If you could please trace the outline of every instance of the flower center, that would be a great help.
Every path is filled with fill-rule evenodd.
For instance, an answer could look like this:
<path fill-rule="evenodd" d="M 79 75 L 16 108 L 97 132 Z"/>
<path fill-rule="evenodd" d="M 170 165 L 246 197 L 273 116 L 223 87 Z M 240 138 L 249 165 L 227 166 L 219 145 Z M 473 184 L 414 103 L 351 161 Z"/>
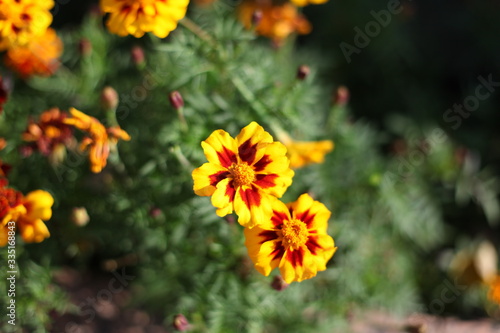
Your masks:
<path fill-rule="evenodd" d="M 244 186 L 249 185 L 255 181 L 255 173 L 253 169 L 246 163 L 240 163 L 231 165 L 228 169 L 231 174 L 233 179 L 233 183 L 234 187 Z"/>
<path fill-rule="evenodd" d="M 299 220 L 294 219 L 289 221 L 285 221 L 282 227 L 281 232 L 282 230 L 283 243 L 286 248 L 290 247 L 294 249 L 297 249 L 306 243 L 308 239 L 309 233 L 306 224 Z"/>

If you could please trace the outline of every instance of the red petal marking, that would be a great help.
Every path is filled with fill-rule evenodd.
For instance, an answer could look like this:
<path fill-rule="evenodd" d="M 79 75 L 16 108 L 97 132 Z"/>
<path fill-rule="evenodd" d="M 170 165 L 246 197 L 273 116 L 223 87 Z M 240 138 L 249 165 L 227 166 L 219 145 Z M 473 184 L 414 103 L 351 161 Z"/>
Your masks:
<path fill-rule="evenodd" d="M 221 152 L 217 151 L 218 158 L 222 166 L 226 168 L 230 167 L 233 163 L 237 163 L 237 161 L 235 153 L 225 147 L 223 147 L 223 151 Z"/>
<path fill-rule="evenodd" d="M 256 181 L 253 183 L 263 189 L 270 188 L 276 186 L 274 180 L 280 176 L 273 174 L 266 175 L 262 174 L 257 174 L 256 177 Z"/>
<path fill-rule="evenodd" d="M 249 139 L 240 145 L 238 149 L 238 153 L 241 159 L 246 162 L 250 165 L 252 164 L 255 158 L 256 152 L 256 148 L 257 144 L 252 145 L 251 140 L 252 139 Z"/>
<path fill-rule="evenodd" d="M 273 251 L 270 255 L 274 256 L 272 260 L 276 260 L 277 259 L 282 258 L 285 252 L 285 249 L 282 243 L 283 242 L 276 242 L 275 245 L 275 247 Z"/>
<path fill-rule="evenodd" d="M 265 230 L 261 232 L 260 232 L 258 236 L 263 238 L 259 243 L 259 244 L 263 244 L 265 242 L 279 238 L 276 232 L 271 230 Z"/>
<path fill-rule="evenodd" d="M 240 189 L 239 192 L 242 199 L 247 207 L 249 208 L 252 206 L 259 206 L 261 201 L 261 196 L 257 189 L 254 187 L 250 188 L 252 189 Z"/>
<path fill-rule="evenodd" d="M 273 211 L 273 214 L 271 218 L 271 221 L 275 227 L 280 228 L 281 228 L 282 225 L 284 221 L 289 219 L 287 215 L 287 214 L 282 213 L 277 211 Z"/>
<path fill-rule="evenodd" d="M 306 246 L 313 255 L 314 255 L 318 254 L 315 252 L 319 249 L 322 249 L 322 247 L 318 244 L 317 239 L 317 237 L 310 237 L 306 243 Z"/>
<path fill-rule="evenodd" d="M 225 195 L 230 198 L 230 202 L 233 202 L 234 200 L 235 193 L 236 191 L 233 186 L 232 181 L 230 181 L 227 186 L 226 188 Z"/>
<path fill-rule="evenodd" d="M 303 262 L 304 250 L 302 247 L 296 250 L 288 250 L 287 253 L 286 260 L 288 260 L 292 265 L 295 269 L 298 266 L 302 266 Z"/>
<path fill-rule="evenodd" d="M 296 217 L 297 219 L 302 221 L 303 222 L 309 227 L 313 220 L 315 216 L 315 214 L 311 214 L 309 210 L 309 209 L 302 213 L 296 214 Z"/>
<path fill-rule="evenodd" d="M 260 160 L 253 165 L 255 173 L 256 172 L 263 171 L 272 161 L 271 157 L 268 155 L 264 155 Z"/>
<path fill-rule="evenodd" d="M 210 180 L 210 185 L 215 186 L 221 181 L 226 178 L 229 174 L 229 172 L 227 171 L 221 171 L 219 172 L 218 172 L 209 176 Z"/>

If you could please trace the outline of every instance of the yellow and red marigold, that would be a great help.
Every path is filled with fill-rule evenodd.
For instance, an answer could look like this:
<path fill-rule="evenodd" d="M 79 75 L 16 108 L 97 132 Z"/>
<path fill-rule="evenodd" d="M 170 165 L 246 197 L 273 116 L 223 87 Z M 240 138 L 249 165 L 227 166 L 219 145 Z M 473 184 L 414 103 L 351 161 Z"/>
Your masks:
<path fill-rule="evenodd" d="M 245 0 L 239 7 L 239 17 L 245 27 L 249 29 L 254 27 L 257 34 L 270 38 L 277 42 L 281 41 L 293 33 L 304 34 L 308 34 L 312 29 L 311 25 L 303 15 L 299 13 L 296 7 L 290 3 L 285 3 L 277 5 L 269 0 Z M 261 18 L 258 23 L 254 23 L 252 18 L 256 12 L 262 13 Z"/>
<path fill-rule="evenodd" d="M 178 21 L 185 16 L 189 0 L 101 0 L 100 4 L 102 12 L 109 14 L 106 24 L 110 32 L 114 33 L 120 36 L 132 35 L 135 37 L 141 37 L 147 32 L 151 32 L 160 38 L 164 38 L 172 31 L 176 29 Z"/>
<path fill-rule="evenodd" d="M 273 212 L 271 218 L 264 221 L 258 226 L 252 229 L 246 228 L 244 232 L 246 240 L 245 244 L 248 250 L 249 255 L 257 270 L 267 277 L 274 268 L 279 267 L 281 275 L 286 282 L 301 281 L 314 277 L 318 271 L 326 270 L 326 264 L 335 253 L 336 249 L 333 238 L 327 234 L 328 220 L 331 213 L 322 203 L 315 201 L 307 194 L 303 194 L 294 202 L 286 205 L 277 199 L 273 205 Z"/>
<path fill-rule="evenodd" d="M 49 28 L 40 37 L 31 40 L 27 43 L 23 45 L 10 47 L 7 51 L 4 58 L 5 64 L 24 78 L 27 78 L 33 75 L 45 76 L 49 76 L 55 73 L 60 64 L 59 57 L 61 56 L 63 49 L 63 44 L 53 29 Z"/>
<path fill-rule="evenodd" d="M 0 52 L 14 46 L 25 45 L 31 41 L 38 38 L 43 35 L 46 30 L 52 22 L 52 17 L 50 10 L 54 5 L 54 0 L 0 0 Z"/>
<path fill-rule="evenodd" d="M 38 190 L 31 192 L 26 196 L 16 190 L 6 187 L 6 182 L 2 182 L 0 189 L 0 246 L 4 246 L 7 244 L 8 226 L 9 222 L 14 222 L 16 228 L 25 242 L 29 243 L 40 242 L 49 237 L 50 233 L 43 221 L 49 220 L 52 214 L 51 207 L 54 201 L 51 195 L 46 191 Z"/>
<path fill-rule="evenodd" d="M 73 128 L 64 122 L 68 115 L 66 112 L 62 112 L 57 108 L 51 108 L 41 114 L 38 122 L 30 120 L 26 130 L 22 135 L 23 140 L 31 143 L 30 147 L 41 152 L 44 156 L 49 156 L 60 151 L 74 142 L 73 132 Z"/>
<path fill-rule="evenodd" d="M 277 197 L 281 197 L 287 188 L 291 185 L 294 172 L 290 169 L 285 147 L 280 142 L 273 142 L 272 136 L 256 123 L 252 122 L 242 130 L 236 138 L 232 138 L 228 133 L 223 130 L 214 131 L 202 144 L 208 162 L 193 171 L 194 190 L 197 195 L 204 196 L 211 196 L 211 202 L 217 209 L 217 215 L 224 216 L 235 211 L 238 216 L 238 221 L 241 225 L 251 228 L 270 218 L 272 211 L 272 203 Z"/>
<path fill-rule="evenodd" d="M 112 148 L 114 148 L 119 139 L 127 141 L 130 140 L 130 136 L 118 126 L 114 126 L 106 129 L 106 128 L 100 121 L 93 117 L 89 116 L 71 107 L 70 112 L 72 117 L 64 119 L 64 123 L 75 127 L 89 134 L 82 141 L 80 147 L 82 151 L 89 149 L 89 158 L 91 165 L 91 171 L 98 174 L 107 164 L 107 159 Z"/>

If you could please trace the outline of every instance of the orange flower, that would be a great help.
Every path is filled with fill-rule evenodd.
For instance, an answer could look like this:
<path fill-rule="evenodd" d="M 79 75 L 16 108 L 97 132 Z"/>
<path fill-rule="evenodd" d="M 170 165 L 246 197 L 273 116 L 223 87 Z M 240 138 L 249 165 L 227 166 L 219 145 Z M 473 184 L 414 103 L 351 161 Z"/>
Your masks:
<path fill-rule="evenodd" d="M 0 159 L 0 179 L 4 178 L 10 170 L 11 168 L 12 167 L 8 164 L 3 163 L 2 159 L 1 161 Z"/>
<path fill-rule="evenodd" d="M 0 151 L 4 149 L 5 148 L 7 143 L 5 139 L 4 138 L 0 138 Z"/>
<path fill-rule="evenodd" d="M 500 305 L 500 275 L 496 275 L 489 283 L 488 299 L 491 301 L 496 303 Z"/>
<path fill-rule="evenodd" d="M 62 53 L 63 47 L 62 41 L 59 38 L 54 30 L 50 28 L 46 30 L 44 35 L 32 40 L 25 45 L 12 47 L 10 47 L 4 57 L 6 65 L 18 73 L 25 78 L 29 77 L 33 75 L 48 76 L 52 75 L 58 68 L 60 63 L 58 59 Z"/>
<path fill-rule="evenodd" d="M 52 17 L 50 10 L 54 5 L 54 0 L 0 0 L 0 50 L 4 50 L 13 46 L 24 45 L 35 39 L 38 39 L 50 25 L 52 21 Z"/>
<path fill-rule="evenodd" d="M 281 41 L 293 33 L 304 34 L 308 34 L 313 29 L 305 17 L 298 12 L 296 7 L 290 3 L 286 3 L 279 5 L 274 5 L 270 0 L 246 0 L 239 6 L 239 18 L 248 30 L 253 27 L 252 17 L 255 12 L 259 11 L 262 13 L 262 17 L 255 28 L 257 34 L 270 38 L 277 42 Z"/>
<path fill-rule="evenodd" d="M 331 213 L 322 203 L 315 201 L 307 194 L 303 194 L 294 202 L 286 205 L 277 199 L 273 204 L 273 213 L 270 219 L 264 221 L 258 226 L 252 229 L 246 228 L 244 231 L 246 239 L 245 243 L 250 257 L 258 271 L 267 277 L 274 268 L 279 267 L 282 276 L 286 283 L 308 279 L 315 276 L 318 271 L 326 270 L 326 264 L 336 251 L 334 240 L 327 234 L 328 220 Z"/>
<path fill-rule="evenodd" d="M 89 158 L 91 165 L 91 171 L 98 174 L 106 166 L 108 157 L 111 149 L 114 148 L 119 139 L 130 141 L 130 136 L 118 126 L 111 127 L 106 129 L 104 125 L 95 118 L 89 116 L 71 107 L 70 112 L 73 118 L 65 118 L 64 123 L 75 127 L 85 132 L 89 135 L 83 139 L 79 148 L 83 151 L 89 148 Z"/>
<path fill-rule="evenodd" d="M 22 135 L 23 140 L 32 143 L 31 148 L 38 150 L 45 156 L 56 154 L 69 145 L 70 147 L 74 140 L 73 135 L 73 128 L 64 122 L 68 115 L 67 113 L 61 111 L 57 108 L 51 108 L 41 114 L 38 122 L 30 121 L 25 131 Z"/>

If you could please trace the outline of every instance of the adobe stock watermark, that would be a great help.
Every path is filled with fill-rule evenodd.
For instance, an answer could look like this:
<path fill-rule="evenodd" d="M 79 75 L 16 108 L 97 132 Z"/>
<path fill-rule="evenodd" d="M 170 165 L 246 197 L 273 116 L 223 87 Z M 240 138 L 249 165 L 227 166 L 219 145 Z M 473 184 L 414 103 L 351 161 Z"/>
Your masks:
<path fill-rule="evenodd" d="M 6 224 L 8 245 L 7 250 L 7 265 L 5 266 L 7 269 L 6 273 L 8 274 L 6 279 L 7 281 L 7 297 L 8 301 L 7 312 L 6 316 L 8 317 L 7 323 L 14 326 L 16 325 L 16 277 L 17 273 L 16 252 L 16 240 L 15 235 L 16 225 L 14 221 L 11 221 Z"/>
<path fill-rule="evenodd" d="M 78 305 L 81 315 L 84 316 L 84 322 L 88 324 L 94 320 L 96 316 L 96 310 L 102 302 L 110 302 L 113 300 L 113 296 L 123 291 L 128 286 L 130 281 L 134 280 L 136 276 L 128 275 L 125 271 L 125 267 L 122 267 L 121 272 L 113 271 L 112 273 L 114 277 L 109 280 L 107 287 L 98 291 L 95 297 L 88 297 Z M 71 320 L 64 326 L 64 332 L 59 333 L 74 333 L 79 332 L 80 326 Z"/>
<path fill-rule="evenodd" d="M 401 0 L 390 0 L 387 4 L 387 9 L 383 9 L 377 12 L 373 10 L 370 13 L 374 20 L 368 22 L 364 27 L 364 32 L 360 27 L 356 26 L 354 30 L 356 34 L 353 41 L 354 45 L 342 41 L 339 46 L 348 64 L 352 63 L 352 56 L 355 54 L 360 54 L 362 50 L 370 44 L 372 39 L 376 37 L 381 33 L 382 29 L 387 27 L 392 21 L 392 16 L 399 14 L 403 11 L 403 5 L 401 4 Z M 413 0 L 406 0 L 411 1 Z"/>
<path fill-rule="evenodd" d="M 456 278 L 453 282 L 447 279 L 441 284 L 441 291 L 438 298 L 433 299 L 429 304 L 426 310 L 430 313 L 435 315 L 439 315 L 443 313 L 446 307 L 446 304 L 450 304 L 456 301 L 464 292 L 467 288 L 467 286 L 458 284 Z"/>
<path fill-rule="evenodd" d="M 470 117 L 471 113 L 477 110 L 480 106 L 480 102 L 489 98 L 494 92 L 497 87 L 500 87 L 500 82 L 493 81 L 493 75 L 490 73 L 486 79 L 482 76 L 478 76 L 479 85 L 477 85 L 474 91 L 474 95 L 470 95 L 464 98 L 461 104 L 454 104 L 453 107 L 445 111 L 443 115 L 443 119 L 445 123 L 450 124 L 450 126 L 453 130 L 457 130 L 462 125 L 462 120 Z"/>
<path fill-rule="evenodd" d="M 424 140 L 420 141 L 416 148 L 411 150 L 408 154 L 399 156 L 397 159 L 398 165 L 396 169 L 396 173 L 389 171 L 385 172 L 382 183 L 392 185 L 397 182 L 405 179 L 411 176 L 415 171 L 419 167 L 424 163 L 428 155 L 432 153 L 436 146 L 441 144 L 448 140 L 446 132 L 438 127 L 433 129 L 429 136 Z"/>

